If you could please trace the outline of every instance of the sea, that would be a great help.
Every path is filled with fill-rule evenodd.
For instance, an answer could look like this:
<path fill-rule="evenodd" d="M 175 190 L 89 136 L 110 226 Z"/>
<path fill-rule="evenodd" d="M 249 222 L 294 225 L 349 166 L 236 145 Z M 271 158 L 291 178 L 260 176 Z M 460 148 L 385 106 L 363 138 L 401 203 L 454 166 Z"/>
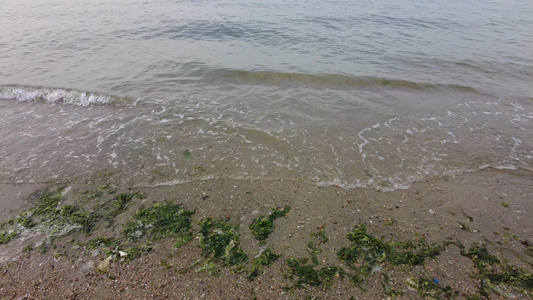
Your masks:
<path fill-rule="evenodd" d="M 291 0 L 188 0 L 85 0 L 0 0 L 0 182 L 6 184 L 91 182 L 100 178 L 121 186 L 162 186 L 217 179 L 270 180 L 292 180 L 320 186 L 361 187 L 389 191 L 408 188 L 415 182 L 489 169 L 533 172 L 533 5 L 531 0 Z"/>

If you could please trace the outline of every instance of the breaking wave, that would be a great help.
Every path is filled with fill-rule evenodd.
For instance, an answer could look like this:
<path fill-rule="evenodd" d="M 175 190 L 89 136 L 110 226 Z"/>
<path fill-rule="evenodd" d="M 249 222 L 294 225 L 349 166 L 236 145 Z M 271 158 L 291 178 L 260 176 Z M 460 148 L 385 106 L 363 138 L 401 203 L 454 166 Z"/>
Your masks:
<path fill-rule="evenodd" d="M 67 89 L 38 87 L 14 86 L 0 86 L 0 99 L 15 100 L 21 102 L 44 101 L 50 103 L 56 103 L 81 106 L 104 105 L 123 102 L 124 98 L 118 98 L 98 93 L 80 91 Z"/>

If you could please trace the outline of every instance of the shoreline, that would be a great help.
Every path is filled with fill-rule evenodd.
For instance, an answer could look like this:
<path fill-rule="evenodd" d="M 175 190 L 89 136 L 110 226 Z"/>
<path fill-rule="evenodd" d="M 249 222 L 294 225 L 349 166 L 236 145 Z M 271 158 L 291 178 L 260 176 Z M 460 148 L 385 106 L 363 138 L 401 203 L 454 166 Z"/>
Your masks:
<path fill-rule="evenodd" d="M 289 289 L 301 278 L 286 263 L 292 258 L 312 258 L 308 243 L 315 242 L 317 262 L 315 269 L 336 266 L 351 274 L 355 271 L 346 262 L 338 260 L 338 251 L 352 245 L 346 237 L 357 225 L 364 224 L 369 235 L 390 243 L 405 241 L 436 243 L 456 241 L 469 249 L 473 244 L 483 248 L 501 261 L 520 268 L 531 274 L 531 244 L 533 211 L 531 206 L 533 177 L 528 172 L 517 177 L 514 172 L 501 172 L 488 170 L 449 178 L 439 178 L 414 184 L 410 189 L 384 193 L 371 189 L 356 189 L 346 190 L 336 187 L 318 187 L 293 181 L 221 180 L 200 181 L 172 186 L 139 188 L 144 198 L 133 198 L 115 218 L 111 224 L 98 223 L 90 236 L 73 233 L 54 239 L 52 250 L 42 255 L 35 251 L 21 252 L 30 243 L 35 246 L 46 238 L 41 234 L 30 235 L 24 242 L 20 237 L 0 247 L 2 273 L 0 295 L 5 299 L 24 297 L 35 298 L 52 297 L 77 299 L 88 298 L 163 298 L 167 296 L 187 299 L 208 298 L 251 298 L 266 299 L 316 297 L 326 299 L 343 299 L 354 298 L 377 299 L 397 297 L 404 299 L 427 298 L 446 298 L 442 290 L 414 288 L 411 281 L 426 278 L 437 281 L 440 288 L 450 287 L 453 298 L 461 299 L 479 294 L 480 279 L 473 258 L 463 255 L 457 247 L 449 245 L 435 257 L 426 257 L 421 265 L 396 267 L 390 261 L 381 261 L 376 271 L 361 284 L 355 284 L 346 276 L 335 275 L 331 287 L 303 284 L 301 288 Z M 139 243 L 151 242 L 151 251 L 128 262 L 121 262 L 119 257 L 111 259 L 107 272 L 99 272 L 97 267 L 109 257 L 103 246 L 89 251 L 84 243 L 98 237 L 108 237 L 123 241 L 122 228 L 139 208 L 167 201 L 180 205 L 193 212 L 191 230 L 196 235 L 200 226 L 198 222 L 207 218 L 221 220 L 238 227 L 239 245 L 249 258 L 244 273 L 237 273 L 230 267 L 218 264 L 220 274 L 217 278 L 206 272 L 199 273 L 195 263 L 202 258 L 197 238 L 178 248 L 173 247 L 175 236 L 157 240 L 143 237 Z M 27 186 L 1 184 L 2 196 L 0 206 L 3 212 L 0 221 L 5 222 L 31 206 L 30 201 L 24 201 L 33 191 L 44 189 L 43 185 Z M 268 215 L 271 210 L 287 205 L 293 209 L 285 216 L 275 220 L 275 229 L 263 244 L 254 238 L 249 225 L 256 218 Z M 270 266 L 263 269 L 252 282 L 246 279 L 256 252 L 268 247 L 282 256 Z M 531 290 L 504 285 L 488 288 L 491 297 L 526 299 L 531 296 Z M 86 191 L 101 189 L 102 185 L 73 184 L 67 196 L 76 199 Z M 322 230 L 329 240 L 323 243 L 311 234 Z M 87 207 L 105 201 L 105 197 L 85 202 Z"/>

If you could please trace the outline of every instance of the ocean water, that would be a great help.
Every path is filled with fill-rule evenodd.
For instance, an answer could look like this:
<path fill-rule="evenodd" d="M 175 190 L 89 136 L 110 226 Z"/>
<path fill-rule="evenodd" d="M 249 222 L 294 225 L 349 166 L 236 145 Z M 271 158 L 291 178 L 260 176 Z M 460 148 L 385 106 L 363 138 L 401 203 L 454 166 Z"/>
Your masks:
<path fill-rule="evenodd" d="M 413 0 L 321 1 L 227 1 L 153 1 L 97 0 L 80 2 L 63 0 L 21 1 L 3 0 L 0 9 L 0 182 L 12 183 L 86 181 L 102 177 L 122 185 L 168 185 L 213 178 L 276 179 L 298 180 L 314 184 L 393 189 L 406 188 L 415 181 L 491 168 L 533 170 L 533 5 L 527 0 L 417 1 Z"/>

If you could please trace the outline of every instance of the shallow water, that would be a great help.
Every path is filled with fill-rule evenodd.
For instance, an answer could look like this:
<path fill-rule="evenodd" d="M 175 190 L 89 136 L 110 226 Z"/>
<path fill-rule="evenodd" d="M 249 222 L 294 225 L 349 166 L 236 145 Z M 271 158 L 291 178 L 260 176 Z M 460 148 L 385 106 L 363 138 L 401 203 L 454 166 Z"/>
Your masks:
<path fill-rule="evenodd" d="M 206 178 L 286 178 L 326 185 L 381 187 L 385 189 L 404 188 L 418 180 L 487 168 L 533 169 L 533 6 L 527 1 L 284 1 L 92 1 L 84 4 L 49 0 L 36 2 L 3 1 L 0 16 L 0 182 L 43 182 L 113 176 L 118 183 L 144 185 L 172 184 Z"/>

